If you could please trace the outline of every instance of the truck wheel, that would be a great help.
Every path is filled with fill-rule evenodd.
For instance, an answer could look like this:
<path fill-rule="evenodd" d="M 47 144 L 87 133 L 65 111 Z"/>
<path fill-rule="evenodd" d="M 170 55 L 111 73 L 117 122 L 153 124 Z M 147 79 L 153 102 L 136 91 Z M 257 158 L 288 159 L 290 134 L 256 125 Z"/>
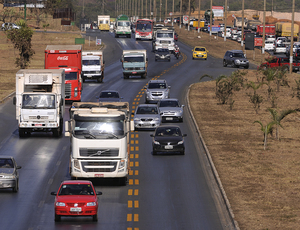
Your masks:
<path fill-rule="evenodd" d="M 145 74 L 141 75 L 142 78 L 145 79 L 147 75 L 146 72 Z"/>
<path fill-rule="evenodd" d="M 223 61 L 223 67 L 226 67 L 227 65 L 226 61 L 224 59 Z"/>
<path fill-rule="evenodd" d="M 115 34 L 115 38 L 118 38 L 118 36 L 119 35 Z"/>
<path fill-rule="evenodd" d="M 61 128 L 55 128 L 57 129 L 52 129 L 53 136 L 55 137 L 59 137 L 60 130 L 59 129 Z"/>
<path fill-rule="evenodd" d="M 122 178 L 118 178 L 118 182 L 120 186 L 125 186 L 127 181 L 127 177 L 120 177 Z"/>
<path fill-rule="evenodd" d="M 128 79 L 130 77 L 127 75 L 123 75 L 124 79 Z"/>
<path fill-rule="evenodd" d="M 102 83 L 103 81 L 103 75 L 101 75 L 97 80 L 98 83 Z"/>
<path fill-rule="evenodd" d="M 25 131 L 24 130 L 19 128 L 19 137 L 22 137 L 20 138 L 25 137 Z"/>

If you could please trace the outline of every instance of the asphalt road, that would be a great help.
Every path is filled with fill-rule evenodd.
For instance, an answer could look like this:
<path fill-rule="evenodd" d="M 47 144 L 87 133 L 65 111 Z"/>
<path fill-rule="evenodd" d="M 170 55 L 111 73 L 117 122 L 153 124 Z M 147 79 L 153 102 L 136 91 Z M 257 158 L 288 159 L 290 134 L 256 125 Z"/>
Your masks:
<path fill-rule="evenodd" d="M 93 181 L 97 191 L 102 191 L 103 195 L 99 197 L 99 221 L 95 224 L 89 217 L 83 218 L 63 217 L 61 223 L 54 223 L 54 196 L 49 195 L 51 191 L 57 191 L 62 180 L 71 179 L 68 172 L 69 154 L 69 137 L 54 138 L 51 133 L 33 133 L 29 138 L 19 139 L 18 128 L 15 118 L 15 109 L 11 99 L 0 105 L 0 155 L 12 155 L 22 167 L 20 171 L 20 187 L 18 193 L 14 193 L 9 190 L 0 190 L 0 203 L 1 229 L 88 229 L 123 230 L 127 229 L 160 230 L 170 229 L 175 230 L 196 230 L 203 229 L 207 230 L 232 229 L 218 192 L 214 186 L 213 180 L 207 166 L 204 152 L 194 126 L 192 123 L 186 106 L 185 110 L 184 122 L 179 124 L 186 135 L 186 155 L 164 155 L 152 156 L 151 151 L 151 131 L 140 131 L 131 136 L 131 160 L 133 164 L 132 170 L 133 174 L 129 176 L 128 185 L 119 187 L 112 181 Z M 95 101 L 101 90 L 111 89 L 118 90 L 124 101 L 128 101 L 134 111 L 133 102 L 144 103 L 143 87 L 151 79 L 166 79 L 171 88 L 171 96 L 179 99 L 182 104 L 186 104 L 186 96 L 189 85 L 198 81 L 203 74 L 209 74 L 215 78 L 222 74 L 228 75 L 237 69 L 229 67 L 224 68 L 221 60 L 209 56 L 207 60 L 192 60 L 191 47 L 178 42 L 183 56 L 177 59 L 173 55 L 170 62 L 154 62 L 154 55 L 151 51 L 151 41 L 140 41 L 136 42 L 134 38 L 121 38 L 115 39 L 111 33 L 101 33 L 101 39 L 106 45 L 104 52 L 106 64 L 104 82 L 100 84 L 92 81 L 84 83 L 82 101 Z M 122 49 L 147 49 L 149 62 L 147 79 L 134 77 L 127 80 L 123 79 L 121 64 L 120 60 Z M 64 120 L 68 120 L 69 116 L 68 111 L 70 105 L 66 105 Z"/>

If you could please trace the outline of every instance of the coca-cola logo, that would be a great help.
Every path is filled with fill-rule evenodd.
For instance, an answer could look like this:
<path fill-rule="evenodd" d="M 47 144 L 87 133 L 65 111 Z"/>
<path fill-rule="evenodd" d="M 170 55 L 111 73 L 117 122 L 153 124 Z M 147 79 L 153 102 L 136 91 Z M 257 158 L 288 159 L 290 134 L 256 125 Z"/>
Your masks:
<path fill-rule="evenodd" d="M 65 60 L 63 61 L 68 60 L 68 56 L 59 56 L 58 55 L 57 60 Z"/>

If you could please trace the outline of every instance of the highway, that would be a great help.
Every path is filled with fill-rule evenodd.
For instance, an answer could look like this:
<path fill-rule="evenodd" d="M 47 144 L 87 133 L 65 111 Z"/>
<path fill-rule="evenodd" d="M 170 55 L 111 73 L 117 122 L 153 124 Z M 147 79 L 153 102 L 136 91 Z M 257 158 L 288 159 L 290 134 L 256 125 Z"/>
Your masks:
<path fill-rule="evenodd" d="M 15 118 L 15 108 L 11 98 L 0 106 L 0 155 L 12 155 L 20 166 L 20 185 L 18 193 L 14 193 L 10 190 L 0 190 L 0 203 L 1 229 L 33 229 L 62 229 L 67 230 L 72 229 L 139 230 L 187 230 L 211 230 L 232 229 L 229 220 L 207 168 L 204 151 L 185 105 L 184 123 L 178 123 L 187 136 L 185 139 L 186 155 L 152 155 L 151 131 L 131 132 L 130 149 L 131 168 L 127 186 L 119 186 L 111 180 L 93 181 L 97 191 L 104 192 L 99 198 L 99 221 L 94 223 L 90 217 L 63 217 L 60 223 L 54 223 L 54 197 L 49 193 L 57 190 L 61 182 L 71 178 L 68 171 L 69 161 L 69 137 L 54 138 L 51 133 L 34 133 L 29 137 L 19 139 L 17 122 Z M 192 48 L 182 43 L 177 42 L 183 55 L 178 60 L 172 55 L 171 62 L 154 61 L 154 54 L 151 50 L 151 41 L 135 41 L 134 36 L 130 38 L 116 38 L 110 33 L 101 33 L 101 39 L 106 45 L 104 52 L 106 63 L 104 82 L 100 84 L 93 81 L 86 81 L 83 88 L 82 101 L 95 101 L 101 90 L 111 89 L 118 90 L 124 101 L 129 101 L 132 111 L 137 104 L 141 104 L 145 101 L 143 88 L 150 79 L 166 79 L 171 88 L 171 97 L 178 98 L 182 104 L 186 105 L 186 98 L 189 85 L 198 81 L 202 75 L 208 74 L 216 78 L 222 74 L 229 75 L 237 69 L 229 67 L 224 68 L 221 60 L 209 56 L 207 60 L 192 60 Z M 127 80 L 123 79 L 121 64 L 120 60 L 122 49 L 146 49 L 149 61 L 147 78 L 133 77 Z M 69 120 L 68 110 L 71 105 L 67 105 L 64 120 Z"/>

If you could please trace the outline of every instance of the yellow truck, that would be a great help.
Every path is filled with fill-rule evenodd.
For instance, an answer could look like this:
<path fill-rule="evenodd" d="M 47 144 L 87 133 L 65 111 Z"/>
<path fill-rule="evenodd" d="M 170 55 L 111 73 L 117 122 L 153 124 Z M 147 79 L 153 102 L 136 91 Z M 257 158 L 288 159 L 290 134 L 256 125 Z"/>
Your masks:
<path fill-rule="evenodd" d="M 110 15 L 98 15 L 98 28 L 102 31 L 109 31 L 110 29 Z"/>
<path fill-rule="evenodd" d="M 291 33 L 292 25 L 290 22 L 277 22 L 275 25 L 276 36 L 281 37 L 291 37 Z M 294 24 L 294 39 L 298 38 L 299 32 L 299 26 L 298 24 Z"/>

